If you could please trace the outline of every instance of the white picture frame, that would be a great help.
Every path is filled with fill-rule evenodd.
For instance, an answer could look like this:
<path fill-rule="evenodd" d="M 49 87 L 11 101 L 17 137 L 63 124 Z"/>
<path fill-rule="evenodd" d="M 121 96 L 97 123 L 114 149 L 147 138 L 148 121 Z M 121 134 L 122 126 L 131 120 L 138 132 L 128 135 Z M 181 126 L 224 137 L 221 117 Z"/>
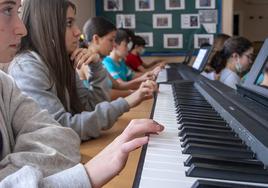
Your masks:
<path fill-rule="evenodd" d="M 215 0 L 195 0 L 196 2 L 195 1 L 196 7 L 196 9 L 215 9 L 216 3 L 215 5 Z"/>
<path fill-rule="evenodd" d="M 168 28 L 172 28 L 172 14 L 153 14 L 153 28 L 159 28 L 157 29 Z"/>
<path fill-rule="evenodd" d="M 135 0 L 135 10 L 138 11 L 153 11 L 155 10 L 155 6 L 154 2 L 155 4 L 154 0 Z"/>
<path fill-rule="evenodd" d="M 122 11 L 123 9 L 123 0 L 104 0 L 104 11 Z"/>
<path fill-rule="evenodd" d="M 164 34 L 163 39 L 164 48 L 171 49 L 182 49 L 183 47 L 183 35 L 181 34 Z"/>
<path fill-rule="evenodd" d="M 213 45 L 214 37 L 214 35 L 212 34 L 195 34 L 194 37 L 194 48 L 196 49 L 200 48 L 201 44 L 204 43 L 210 43 L 208 44 Z"/>
<path fill-rule="evenodd" d="M 195 29 L 200 28 L 200 21 L 199 14 L 182 14 L 181 17 L 181 28 L 184 29 Z"/>
<path fill-rule="evenodd" d="M 116 17 L 116 27 L 119 28 L 135 29 L 136 27 L 136 19 L 135 14 L 117 14 Z"/>
<path fill-rule="evenodd" d="M 145 47 L 153 47 L 154 43 L 153 42 L 153 33 L 151 32 L 135 32 L 135 35 L 137 35 L 141 37 L 145 40 L 146 44 Z"/>
<path fill-rule="evenodd" d="M 165 0 L 165 4 L 166 10 L 180 10 L 185 9 L 185 0 Z"/>

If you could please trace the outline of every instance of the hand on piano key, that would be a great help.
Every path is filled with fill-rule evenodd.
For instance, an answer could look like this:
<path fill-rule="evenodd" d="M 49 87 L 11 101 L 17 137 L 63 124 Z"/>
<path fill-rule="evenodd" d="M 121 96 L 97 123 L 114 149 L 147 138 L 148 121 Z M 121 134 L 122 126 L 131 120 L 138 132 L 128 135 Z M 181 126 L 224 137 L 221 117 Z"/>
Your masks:
<path fill-rule="evenodd" d="M 126 99 L 128 103 L 131 108 L 136 106 L 141 103 L 141 102 L 145 100 L 150 99 L 153 97 L 153 93 L 158 90 L 156 82 L 151 80 L 147 80 L 147 81 L 141 83 L 141 84 L 138 90 L 137 90 L 133 93 L 125 98 Z"/>
<path fill-rule="evenodd" d="M 128 158 L 129 153 L 147 143 L 148 143 L 148 136 L 144 136 L 148 133 L 158 133 L 164 130 L 164 126 L 160 125 L 156 121 L 148 119 L 141 119 L 137 120 L 132 120 L 125 130 L 110 144 L 96 156 L 85 165 L 85 167 L 89 175 L 92 187 L 101 187 L 105 184 L 120 172 L 124 167 Z"/>

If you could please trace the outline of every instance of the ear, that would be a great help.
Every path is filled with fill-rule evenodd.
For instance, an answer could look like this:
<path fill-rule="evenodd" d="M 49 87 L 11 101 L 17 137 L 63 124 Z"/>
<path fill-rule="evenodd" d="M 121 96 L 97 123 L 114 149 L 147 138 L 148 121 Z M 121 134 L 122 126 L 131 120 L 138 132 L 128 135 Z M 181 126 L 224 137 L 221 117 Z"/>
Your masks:
<path fill-rule="evenodd" d="M 100 37 L 96 34 L 94 34 L 92 38 L 92 42 L 95 44 L 99 44 L 100 40 Z"/>

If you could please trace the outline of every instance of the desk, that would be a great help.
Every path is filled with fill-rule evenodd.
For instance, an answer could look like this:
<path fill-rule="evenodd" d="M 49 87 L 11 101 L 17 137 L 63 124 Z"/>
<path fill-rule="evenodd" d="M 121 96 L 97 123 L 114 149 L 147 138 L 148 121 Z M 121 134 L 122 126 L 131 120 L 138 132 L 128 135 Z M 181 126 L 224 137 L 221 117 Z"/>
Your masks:
<path fill-rule="evenodd" d="M 97 139 L 82 143 L 80 149 L 82 157 L 82 162 L 86 162 L 97 154 L 117 136 L 121 133 L 131 120 L 134 119 L 149 118 L 151 111 L 153 100 L 147 100 L 142 103 L 138 106 L 132 109 L 127 113 L 120 117 L 119 119 L 111 129 L 107 131 L 103 131 L 101 137 Z M 142 149 L 138 149 L 130 154 L 128 161 L 124 169 L 120 174 L 120 175 L 116 177 L 106 185 L 105 184 L 104 188 L 131 188 L 133 183 L 140 154 L 141 150 Z"/>

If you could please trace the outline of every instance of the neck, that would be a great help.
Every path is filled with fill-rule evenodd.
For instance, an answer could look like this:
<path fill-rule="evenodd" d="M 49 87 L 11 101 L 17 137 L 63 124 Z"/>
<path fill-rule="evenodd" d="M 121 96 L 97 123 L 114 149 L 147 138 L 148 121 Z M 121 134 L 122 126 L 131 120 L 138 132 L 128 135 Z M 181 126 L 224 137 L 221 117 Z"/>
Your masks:
<path fill-rule="evenodd" d="M 138 55 L 138 52 L 136 50 L 132 50 L 131 53 L 134 55 Z"/>
<path fill-rule="evenodd" d="M 114 61 L 119 62 L 122 58 L 116 54 L 118 53 L 115 52 L 115 50 L 113 50 L 110 55 L 110 56 Z"/>

